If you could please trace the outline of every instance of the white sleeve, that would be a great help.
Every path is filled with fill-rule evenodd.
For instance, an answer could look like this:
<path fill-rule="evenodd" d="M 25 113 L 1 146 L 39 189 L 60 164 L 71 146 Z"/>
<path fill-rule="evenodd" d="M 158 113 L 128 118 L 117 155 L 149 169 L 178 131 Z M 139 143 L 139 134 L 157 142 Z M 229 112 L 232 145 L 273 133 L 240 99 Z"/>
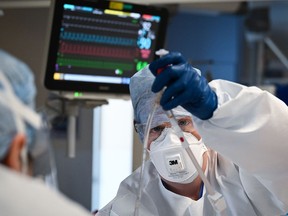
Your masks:
<path fill-rule="evenodd" d="M 271 94 L 256 87 L 249 87 L 222 80 L 215 80 L 209 84 L 215 91 L 218 97 L 218 107 L 215 111 L 211 119 L 203 121 L 196 118 L 194 120 L 197 128 L 202 137 L 205 144 L 221 154 L 248 172 L 270 181 L 282 179 L 288 179 L 288 173 L 287 169 L 288 165 L 288 108 L 286 104 Z"/>

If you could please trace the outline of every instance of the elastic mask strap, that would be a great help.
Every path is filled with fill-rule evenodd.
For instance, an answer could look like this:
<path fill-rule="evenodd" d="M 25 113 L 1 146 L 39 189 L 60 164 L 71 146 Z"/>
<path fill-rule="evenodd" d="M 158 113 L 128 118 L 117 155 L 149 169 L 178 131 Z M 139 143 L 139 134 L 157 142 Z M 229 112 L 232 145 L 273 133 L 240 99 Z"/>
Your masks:
<path fill-rule="evenodd" d="M 0 102 L 2 105 L 7 107 L 13 114 L 14 119 L 17 130 L 19 133 L 23 133 L 24 135 L 25 131 L 25 125 L 20 115 L 15 111 L 17 109 L 13 107 L 12 106 L 10 103 L 9 99 L 7 98 L 7 94 L 6 94 L 2 92 L 0 92 Z"/>
<path fill-rule="evenodd" d="M 36 112 L 26 105 L 17 97 L 15 95 L 10 84 L 7 79 L 3 74 L 0 70 L 0 80 L 3 86 L 3 89 L 1 93 L 0 101 L 2 104 L 7 106 L 12 111 L 13 111 L 15 118 L 15 122 L 20 133 L 25 131 L 25 125 L 24 125 L 20 123 L 21 119 L 23 123 L 24 119 L 27 122 L 35 128 L 38 129 L 41 127 L 41 118 Z"/>

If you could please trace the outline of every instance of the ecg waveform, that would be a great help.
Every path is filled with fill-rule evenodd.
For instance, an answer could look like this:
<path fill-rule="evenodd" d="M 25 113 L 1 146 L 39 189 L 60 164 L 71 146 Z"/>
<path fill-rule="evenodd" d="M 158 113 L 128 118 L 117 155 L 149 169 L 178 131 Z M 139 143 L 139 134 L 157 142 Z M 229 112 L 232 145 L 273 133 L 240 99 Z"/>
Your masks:
<path fill-rule="evenodd" d="M 74 44 L 62 42 L 59 49 L 60 53 L 64 54 L 68 54 L 83 55 L 97 57 L 109 57 L 114 58 L 129 59 L 131 60 L 138 56 L 139 56 L 139 51 L 137 48 L 127 49 L 120 48 L 114 47 L 97 46 L 87 45 Z"/>
<path fill-rule="evenodd" d="M 136 30 L 131 30 L 120 28 L 111 28 L 105 27 L 93 26 L 80 24 L 64 23 L 61 25 L 67 28 L 71 27 L 81 29 L 86 29 L 100 31 L 112 32 L 121 33 L 129 34 L 138 36 L 138 32 L 136 28 Z"/>
<path fill-rule="evenodd" d="M 70 15 L 64 15 L 64 20 L 68 20 L 83 21 L 84 23 L 91 22 L 99 23 L 104 24 L 110 24 L 119 26 L 128 26 L 136 28 L 139 28 L 139 24 L 125 21 L 120 21 L 105 19 L 94 18 L 90 17 L 86 17 Z M 118 27 L 120 28 L 122 27 Z"/>
<path fill-rule="evenodd" d="M 73 58 L 58 58 L 57 60 L 57 64 L 60 66 L 78 67 L 87 68 L 107 69 L 116 70 L 114 69 L 119 69 L 127 71 L 130 71 L 134 69 L 133 64 L 130 63 L 116 62 L 109 61 L 109 62 L 93 60 L 84 60 Z"/>
<path fill-rule="evenodd" d="M 62 32 L 60 36 L 61 39 L 66 40 L 77 41 L 95 43 L 108 44 L 113 45 L 132 46 L 137 46 L 137 40 L 135 39 L 119 37 L 115 37 L 98 35 L 88 34 L 82 33 L 66 32 Z"/>

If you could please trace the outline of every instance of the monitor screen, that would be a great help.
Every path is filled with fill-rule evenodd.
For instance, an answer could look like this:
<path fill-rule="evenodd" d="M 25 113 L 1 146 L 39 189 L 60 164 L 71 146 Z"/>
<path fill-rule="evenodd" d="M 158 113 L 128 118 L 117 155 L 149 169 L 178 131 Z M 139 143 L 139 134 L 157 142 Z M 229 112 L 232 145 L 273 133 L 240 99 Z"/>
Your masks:
<path fill-rule="evenodd" d="M 129 94 L 129 84 L 131 76 L 155 59 L 155 51 L 163 47 L 167 24 L 168 14 L 166 9 L 144 5 L 139 5 L 121 2 L 117 2 L 90 0 L 55 0 L 51 33 L 45 77 L 45 85 L 47 89 L 58 91 L 73 92 L 78 95 L 87 92 L 95 94 Z"/>

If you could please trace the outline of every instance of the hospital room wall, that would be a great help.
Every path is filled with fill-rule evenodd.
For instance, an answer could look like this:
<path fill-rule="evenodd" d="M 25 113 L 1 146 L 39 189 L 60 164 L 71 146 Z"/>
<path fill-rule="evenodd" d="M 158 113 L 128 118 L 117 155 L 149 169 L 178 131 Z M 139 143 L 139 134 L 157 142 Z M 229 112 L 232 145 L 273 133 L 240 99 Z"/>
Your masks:
<path fill-rule="evenodd" d="M 174 16 L 170 19 L 166 42 L 167 49 L 181 51 L 191 62 L 194 66 L 200 68 L 205 76 L 207 71 L 211 72 L 212 78 L 216 79 L 219 78 L 226 79 L 242 83 L 248 85 L 257 85 L 257 80 L 262 81 L 262 84 L 288 84 L 288 76 L 287 69 L 272 50 L 265 44 L 263 53 L 258 53 L 257 43 L 263 43 L 263 38 L 267 37 L 273 41 L 276 46 L 285 57 L 287 63 L 288 55 L 288 42 L 287 44 L 288 31 L 285 27 L 288 23 L 287 19 L 288 9 L 288 1 L 268 1 L 266 2 L 258 2 L 258 7 L 264 6 L 268 7 L 269 29 L 265 32 L 261 32 L 257 34 L 256 39 L 251 40 L 251 32 L 249 35 L 245 25 L 245 20 L 249 13 L 249 10 L 241 13 L 215 13 L 211 12 L 202 13 L 198 11 L 183 11 Z M 263 66 L 263 70 L 259 73 L 257 70 Z"/>
<path fill-rule="evenodd" d="M 233 81 L 238 81 L 241 69 L 243 45 L 244 45 L 243 36 L 243 16 L 231 14 L 221 14 L 209 13 L 205 14 L 183 12 L 171 18 L 167 34 L 166 45 L 169 50 L 176 50 L 181 52 L 191 63 L 195 67 L 200 69 L 205 76 L 209 72 L 213 79 L 225 79 Z"/>
<path fill-rule="evenodd" d="M 0 26 L 1 30 L 0 37 L 0 48 L 5 50 L 22 60 L 28 64 L 35 74 L 36 83 L 38 91 L 36 99 L 36 104 L 44 104 L 47 92 L 43 85 L 43 71 L 44 49 L 45 42 L 47 34 L 47 29 L 49 9 L 47 8 L 41 8 L 33 9 L 35 8 L 13 9 L 4 9 L 4 15 L 0 17 Z"/>

